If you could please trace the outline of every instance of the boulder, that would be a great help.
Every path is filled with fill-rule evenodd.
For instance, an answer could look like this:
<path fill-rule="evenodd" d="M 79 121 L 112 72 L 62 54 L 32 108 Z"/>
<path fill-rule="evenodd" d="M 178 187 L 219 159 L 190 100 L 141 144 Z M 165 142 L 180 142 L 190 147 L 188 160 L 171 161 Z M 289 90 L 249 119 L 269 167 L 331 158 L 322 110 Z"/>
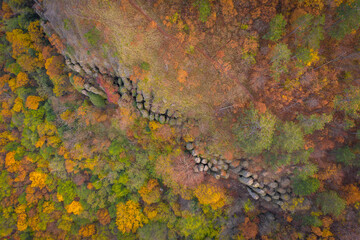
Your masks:
<path fill-rule="evenodd" d="M 280 206 L 282 206 L 284 204 L 283 201 L 279 200 L 278 199 L 275 203 Z"/>
<path fill-rule="evenodd" d="M 240 177 L 237 179 L 243 184 L 248 185 L 246 186 L 251 186 L 253 183 L 253 179 L 252 178 Z"/>
<path fill-rule="evenodd" d="M 241 162 L 241 166 L 244 168 L 248 168 L 249 166 L 249 162 L 245 160 Z"/>
<path fill-rule="evenodd" d="M 204 172 L 206 172 L 210 169 L 209 168 L 206 164 L 204 167 Z"/>
<path fill-rule="evenodd" d="M 82 71 L 82 69 L 80 65 L 79 64 L 75 64 L 73 67 L 73 70 L 79 73 L 83 72 Z"/>
<path fill-rule="evenodd" d="M 144 104 L 145 109 L 150 110 L 151 108 L 149 101 L 145 101 Z"/>
<path fill-rule="evenodd" d="M 229 169 L 229 165 L 227 164 L 225 164 L 221 167 L 225 170 L 228 170 Z"/>
<path fill-rule="evenodd" d="M 202 160 L 198 157 L 196 157 L 195 160 L 195 162 L 199 164 L 201 161 Z"/>
<path fill-rule="evenodd" d="M 199 164 L 199 171 L 202 172 L 204 171 L 204 165 L 203 164 Z"/>
<path fill-rule="evenodd" d="M 150 121 L 154 121 L 155 117 L 154 113 L 152 112 L 151 112 L 149 117 Z"/>
<path fill-rule="evenodd" d="M 275 193 L 272 197 L 274 200 L 278 200 L 280 198 L 280 194 L 279 193 Z"/>
<path fill-rule="evenodd" d="M 191 155 L 195 157 L 199 155 L 197 150 L 195 149 L 194 148 L 191 152 Z"/>
<path fill-rule="evenodd" d="M 250 177 L 252 174 L 249 172 L 245 170 L 241 170 L 239 173 L 239 175 L 240 175 L 246 178 Z"/>
<path fill-rule="evenodd" d="M 263 199 L 267 202 L 269 202 L 273 199 L 268 195 L 264 196 Z"/>
<path fill-rule="evenodd" d="M 230 171 L 235 172 L 233 173 L 238 174 L 242 171 L 242 167 L 240 166 L 237 167 L 233 169 L 230 169 Z"/>
<path fill-rule="evenodd" d="M 218 172 L 220 170 L 215 166 L 214 166 L 210 169 L 214 172 Z"/>
<path fill-rule="evenodd" d="M 228 175 L 227 171 L 223 170 L 221 170 L 221 175 L 220 173 L 221 177 L 221 178 L 228 179 L 229 177 L 229 173 Z"/>
<path fill-rule="evenodd" d="M 259 188 L 260 184 L 258 182 L 254 182 L 252 185 L 252 187 L 257 188 Z"/>
<path fill-rule="evenodd" d="M 274 182 L 270 182 L 272 183 L 268 184 L 269 187 L 274 189 L 278 187 L 278 183 Z"/>
<path fill-rule="evenodd" d="M 281 200 L 282 198 L 285 202 L 286 201 L 290 200 L 290 195 L 288 194 L 281 194 Z"/>
<path fill-rule="evenodd" d="M 193 143 L 188 142 L 186 145 L 186 149 L 190 151 L 194 149 L 194 147 Z"/>
<path fill-rule="evenodd" d="M 193 168 L 195 173 L 198 173 L 199 171 L 199 170 L 198 166 L 194 166 L 194 168 Z"/>
<path fill-rule="evenodd" d="M 166 117 L 163 115 L 162 114 L 159 118 L 159 122 L 162 124 L 164 124 L 166 121 Z"/>
<path fill-rule="evenodd" d="M 143 104 L 141 103 L 137 103 L 137 107 L 139 110 L 143 110 L 144 108 Z"/>
<path fill-rule="evenodd" d="M 219 162 L 215 159 L 211 159 L 211 163 L 215 165 Z"/>
<path fill-rule="evenodd" d="M 136 102 L 142 102 L 144 100 L 142 95 L 140 94 L 139 93 L 136 97 Z"/>
<path fill-rule="evenodd" d="M 259 199 L 259 195 L 258 195 L 249 188 L 247 188 L 247 190 L 249 194 L 254 200 L 258 200 Z"/>
<path fill-rule="evenodd" d="M 258 188 L 252 188 L 252 190 L 261 196 L 265 196 L 266 194 L 267 193 L 263 190 Z"/>
<path fill-rule="evenodd" d="M 281 194 L 285 194 L 286 192 L 286 190 L 282 188 L 278 188 L 277 191 L 278 192 Z"/>
<path fill-rule="evenodd" d="M 209 166 L 210 170 L 212 166 L 212 165 L 211 161 L 210 163 L 209 161 L 207 165 Z"/>
<path fill-rule="evenodd" d="M 144 118 L 149 118 L 149 112 L 145 110 L 141 110 L 141 113 Z"/>
<path fill-rule="evenodd" d="M 291 182 L 292 181 L 288 178 L 285 178 L 281 180 L 280 185 L 282 188 L 286 188 L 290 186 Z"/>
<path fill-rule="evenodd" d="M 208 160 L 207 159 L 203 159 L 202 158 L 201 163 L 206 164 L 208 163 Z"/>

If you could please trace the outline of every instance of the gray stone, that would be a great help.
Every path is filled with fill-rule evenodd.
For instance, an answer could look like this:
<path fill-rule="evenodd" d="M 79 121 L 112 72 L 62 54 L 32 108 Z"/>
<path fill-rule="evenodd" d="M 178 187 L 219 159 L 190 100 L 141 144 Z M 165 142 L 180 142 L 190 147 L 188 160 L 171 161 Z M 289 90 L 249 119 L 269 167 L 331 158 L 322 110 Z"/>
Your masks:
<path fill-rule="evenodd" d="M 280 198 L 280 194 L 279 193 L 275 193 L 272 197 L 274 200 L 278 200 Z"/>
<path fill-rule="evenodd" d="M 258 179 L 258 174 L 254 173 L 256 174 L 254 174 L 251 176 L 255 179 Z"/>
<path fill-rule="evenodd" d="M 197 173 L 199 172 L 198 166 L 194 166 L 194 172 Z"/>
<path fill-rule="evenodd" d="M 159 121 L 159 114 L 157 113 L 155 113 L 155 120 L 158 121 Z"/>
<path fill-rule="evenodd" d="M 206 172 L 210 169 L 209 168 L 206 164 L 204 167 L 204 172 Z"/>
<path fill-rule="evenodd" d="M 207 159 L 202 159 L 201 163 L 206 164 L 208 163 Z"/>
<path fill-rule="evenodd" d="M 120 88 L 120 92 L 122 95 L 129 92 L 128 91 L 126 88 L 122 87 Z"/>
<path fill-rule="evenodd" d="M 194 149 L 194 147 L 193 143 L 188 142 L 186 145 L 186 149 L 190 151 Z"/>
<path fill-rule="evenodd" d="M 88 92 L 84 89 L 80 91 L 82 92 L 81 93 L 86 96 L 88 96 Z"/>
<path fill-rule="evenodd" d="M 143 104 L 141 103 L 137 103 L 137 107 L 139 110 L 143 110 L 144 108 Z"/>
<path fill-rule="evenodd" d="M 290 199 L 290 195 L 288 194 L 281 194 L 281 198 L 285 201 L 291 200 Z"/>
<path fill-rule="evenodd" d="M 259 199 L 259 195 L 258 195 L 249 188 L 247 188 L 247 190 L 249 194 L 254 200 L 258 200 Z"/>
<path fill-rule="evenodd" d="M 252 188 L 253 191 L 262 196 L 265 196 L 266 194 L 267 193 L 263 190 L 258 188 Z"/>
<path fill-rule="evenodd" d="M 225 170 L 228 170 L 229 169 L 229 165 L 227 164 L 225 164 L 221 167 Z"/>
<path fill-rule="evenodd" d="M 252 178 L 240 177 L 237 179 L 243 184 L 250 186 L 253 184 L 253 179 Z"/>
<path fill-rule="evenodd" d="M 240 175 L 246 178 L 250 177 L 252 174 L 249 172 L 245 170 L 243 170 L 239 172 L 239 176 Z"/>
<path fill-rule="evenodd" d="M 292 181 L 288 178 L 285 178 L 281 180 L 280 185 L 282 188 L 286 188 L 290 186 L 291 182 Z"/>
<path fill-rule="evenodd" d="M 128 90 L 130 91 L 132 89 L 132 85 L 130 80 L 126 78 L 123 78 L 122 80 L 124 84 L 124 87 Z"/>
<path fill-rule="evenodd" d="M 278 199 L 275 203 L 280 206 L 282 206 L 284 204 L 283 201 L 279 200 Z"/>
<path fill-rule="evenodd" d="M 249 162 L 245 160 L 241 162 L 241 166 L 244 168 L 248 168 L 249 166 Z"/>
<path fill-rule="evenodd" d="M 195 161 L 196 163 L 200 163 L 201 161 L 202 160 L 198 157 L 194 159 L 196 160 Z"/>
<path fill-rule="evenodd" d="M 162 114 L 159 118 L 159 122 L 162 124 L 164 124 L 166 120 L 166 117 L 163 115 Z"/>
<path fill-rule="evenodd" d="M 154 121 L 155 117 L 154 113 L 152 111 L 150 114 L 149 120 L 150 118 L 150 121 Z"/>
<path fill-rule="evenodd" d="M 149 112 L 145 110 L 141 110 L 141 113 L 144 118 L 149 118 Z"/>
<path fill-rule="evenodd" d="M 195 149 L 194 148 L 191 152 L 191 155 L 194 156 L 194 157 L 199 155 L 197 150 Z"/>
<path fill-rule="evenodd" d="M 142 95 L 140 94 L 139 93 L 136 97 L 136 101 L 138 102 L 142 102 L 144 99 Z"/>
<path fill-rule="evenodd" d="M 214 172 L 218 172 L 220 170 L 215 166 L 214 166 L 210 169 Z"/>
<path fill-rule="evenodd" d="M 148 101 L 145 101 L 144 104 L 145 109 L 150 110 L 151 109 L 150 104 Z"/>
<path fill-rule="evenodd" d="M 224 161 L 220 159 L 218 162 L 218 165 L 223 165 L 224 163 Z"/>
<path fill-rule="evenodd" d="M 209 166 L 209 169 L 211 169 L 212 165 L 211 161 L 210 163 L 209 161 L 207 165 Z"/>
<path fill-rule="evenodd" d="M 242 168 L 243 167 L 239 166 L 233 169 L 230 170 L 236 174 L 239 174 L 241 172 Z"/>
<path fill-rule="evenodd" d="M 264 200 L 268 202 L 269 202 L 273 199 L 268 195 L 267 195 L 263 197 Z"/>
<path fill-rule="evenodd" d="M 204 165 L 203 164 L 199 164 L 199 171 L 202 172 L 204 171 Z"/>
<path fill-rule="evenodd" d="M 78 72 L 79 73 L 83 72 L 82 71 L 82 69 L 79 64 L 75 64 L 73 67 L 74 71 Z"/>
<path fill-rule="evenodd" d="M 233 161 L 231 160 L 225 159 L 226 160 L 222 160 L 227 164 L 229 164 Z"/>
<path fill-rule="evenodd" d="M 252 187 L 257 188 L 259 188 L 260 184 L 258 182 L 254 182 L 252 185 Z"/>
<path fill-rule="evenodd" d="M 274 182 L 271 182 L 273 183 L 268 184 L 269 187 L 274 189 L 278 187 L 278 183 Z"/>
<path fill-rule="evenodd" d="M 131 90 L 131 94 L 134 98 L 135 97 L 137 96 L 137 92 L 135 88 Z M 140 100 L 139 102 L 141 102 Z"/>
<path fill-rule="evenodd" d="M 215 165 L 219 162 L 215 159 L 211 159 L 211 162 Z"/>
<path fill-rule="evenodd" d="M 286 192 L 286 190 L 282 188 L 278 188 L 277 191 L 278 192 L 281 194 L 285 194 Z"/>

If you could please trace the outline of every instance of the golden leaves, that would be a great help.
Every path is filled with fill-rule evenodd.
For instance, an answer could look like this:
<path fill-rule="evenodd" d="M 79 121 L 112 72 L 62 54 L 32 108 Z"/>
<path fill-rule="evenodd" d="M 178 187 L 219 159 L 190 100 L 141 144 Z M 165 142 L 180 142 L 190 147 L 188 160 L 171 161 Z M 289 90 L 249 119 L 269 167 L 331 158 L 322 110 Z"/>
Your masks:
<path fill-rule="evenodd" d="M 141 211 L 139 204 L 139 203 L 130 200 L 125 203 L 119 203 L 117 206 L 117 214 L 116 223 L 118 227 L 119 230 L 123 233 L 128 233 L 132 232 L 134 233 L 136 232 L 138 228 L 143 226 L 143 223 L 147 223 L 147 219 Z"/>
<path fill-rule="evenodd" d="M 73 201 L 72 203 L 66 206 L 65 207 L 65 208 L 68 213 L 72 213 L 76 215 L 79 215 L 83 210 L 83 208 L 80 202 L 76 201 Z M 58 197 L 59 199 L 59 196 Z"/>

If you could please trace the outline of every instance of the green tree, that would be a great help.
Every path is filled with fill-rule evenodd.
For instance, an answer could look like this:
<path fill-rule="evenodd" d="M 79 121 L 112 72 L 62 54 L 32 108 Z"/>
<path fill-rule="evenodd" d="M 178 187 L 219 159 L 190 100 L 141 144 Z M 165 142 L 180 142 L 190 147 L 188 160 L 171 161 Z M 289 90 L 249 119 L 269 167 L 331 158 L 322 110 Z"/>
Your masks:
<path fill-rule="evenodd" d="M 263 151 L 269 149 L 272 143 L 273 136 L 275 128 L 275 124 L 277 120 L 271 113 L 267 112 L 263 114 L 259 114 L 257 110 L 252 107 L 248 110 L 244 110 L 244 115 L 240 117 L 238 124 L 234 130 L 236 135 L 238 144 L 246 153 L 254 155 L 259 154 Z"/>
<path fill-rule="evenodd" d="M 143 227 L 138 230 L 140 240 L 154 240 L 152 239 L 160 240 L 164 240 L 168 239 L 167 236 L 168 229 L 167 228 L 166 223 L 154 222 L 149 222 L 151 223 L 147 224 Z"/>
<path fill-rule="evenodd" d="M 346 35 L 359 28 L 360 24 L 360 0 L 355 0 L 353 3 L 349 4 L 345 1 L 338 7 L 337 12 L 337 20 L 333 26 L 332 27 L 330 32 L 330 36 L 338 40 L 339 40 L 343 39 Z"/>
<path fill-rule="evenodd" d="M 278 41 L 283 35 L 285 31 L 285 27 L 287 23 L 282 14 L 277 14 L 270 22 L 270 28 L 269 32 L 262 38 L 273 41 Z"/>
<path fill-rule="evenodd" d="M 316 192 L 320 186 L 320 183 L 318 179 L 312 178 L 307 178 L 305 179 L 298 177 L 293 180 L 293 187 L 294 193 L 300 196 L 306 196 Z"/>
<path fill-rule="evenodd" d="M 278 150 L 282 152 L 288 153 L 292 153 L 298 150 L 301 150 L 304 146 L 304 141 L 302 129 L 300 125 L 293 122 L 288 121 L 278 126 L 279 133 L 274 139 L 274 150 Z"/>
<path fill-rule="evenodd" d="M 331 214 L 337 217 L 338 216 L 345 210 L 346 205 L 346 201 L 339 197 L 337 193 L 334 191 L 326 191 L 328 192 L 323 192 L 318 194 L 318 196 L 316 200 L 316 203 L 321 209 L 325 214 Z"/>
<path fill-rule="evenodd" d="M 301 45 L 306 48 L 316 50 L 320 48 L 320 43 L 324 38 L 324 31 L 325 15 L 316 16 L 309 14 L 304 14 L 295 20 L 294 25 L 296 32 L 295 32 L 297 36 L 295 42 L 296 45 Z"/>
<path fill-rule="evenodd" d="M 301 114 L 296 118 L 299 120 L 299 124 L 300 124 L 304 132 L 304 134 L 311 134 L 315 131 L 318 130 L 322 130 L 326 124 L 332 121 L 333 116 L 330 113 L 329 115 L 325 114 L 320 115 L 316 114 L 313 114 L 309 116 L 306 116 Z"/>
<path fill-rule="evenodd" d="M 281 74 L 285 74 L 289 71 L 287 65 L 290 59 L 291 55 L 291 51 L 288 47 L 287 44 L 279 43 L 274 48 L 271 55 L 271 62 L 272 64 L 270 68 L 271 69 L 273 78 L 277 81 L 281 80 L 280 79 Z"/>
<path fill-rule="evenodd" d="M 349 146 L 345 146 L 345 147 L 337 149 L 335 152 L 336 156 L 336 161 L 344 164 L 348 166 L 352 166 L 354 165 L 358 166 L 360 163 L 359 161 L 357 161 L 356 155 L 353 151 Z"/>
<path fill-rule="evenodd" d="M 88 92 L 88 95 L 90 100 L 93 104 L 95 106 L 101 108 L 105 107 L 106 104 L 104 98 L 101 96 L 97 94 L 91 93 L 93 92 Z"/>
<path fill-rule="evenodd" d="M 351 86 L 351 87 L 345 90 L 343 95 L 337 95 L 334 100 L 334 103 L 335 109 L 344 111 L 346 115 L 347 115 L 355 119 L 360 117 L 359 111 L 360 109 L 360 89 L 359 87 Z"/>

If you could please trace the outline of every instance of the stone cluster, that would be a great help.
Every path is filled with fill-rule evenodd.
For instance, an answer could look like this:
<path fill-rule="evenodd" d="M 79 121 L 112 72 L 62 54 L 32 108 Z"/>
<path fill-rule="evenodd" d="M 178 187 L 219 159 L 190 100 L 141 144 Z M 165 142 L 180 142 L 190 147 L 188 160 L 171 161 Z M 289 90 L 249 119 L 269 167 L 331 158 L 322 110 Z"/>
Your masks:
<path fill-rule="evenodd" d="M 273 202 L 280 206 L 282 206 L 285 201 L 290 201 L 292 194 L 291 182 L 289 178 L 284 178 L 278 181 L 275 180 L 271 182 L 260 181 L 258 174 L 252 173 L 248 170 L 249 165 L 249 161 L 245 159 L 241 159 L 230 161 L 219 158 L 205 158 L 198 154 L 192 142 L 186 143 L 186 148 L 194 157 L 195 163 L 194 172 L 206 172 L 212 175 L 217 179 L 223 178 L 225 179 L 229 178 L 229 171 L 237 176 L 239 182 L 247 186 L 247 190 L 250 196 L 255 200 L 263 199 L 267 202 Z"/>
<path fill-rule="evenodd" d="M 249 165 L 249 160 L 243 159 L 230 161 L 224 159 L 219 156 L 209 157 L 205 157 L 199 154 L 196 150 L 193 142 L 186 142 L 186 150 L 189 151 L 194 158 L 196 164 L 194 168 L 194 172 L 206 172 L 212 175 L 217 179 L 228 179 L 231 172 L 237 176 L 239 182 L 247 186 L 247 190 L 250 196 L 255 200 L 263 199 L 268 202 L 273 202 L 280 206 L 291 199 L 292 193 L 291 182 L 289 178 L 285 178 L 278 181 L 260 181 L 258 174 L 251 173 L 248 169 Z M 146 94 L 137 88 L 135 84 L 127 78 L 113 77 L 114 83 L 119 86 L 119 94 L 122 100 L 132 101 L 143 117 L 153 121 L 157 121 L 162 124 L 167 123 L 171 125 L 181 125 L 182 121 L 176 111 L 172 111 L 168 109 L 164 110 L 158 105 L 152 102 L 153 98 L 150 94 Z M 71 70 L 94 77 L 98 74 L 109 75 L 94 67 L 92 70 L 77 63 L 74 63 L 67 59 L 66 63 Z M 85 90 L 84 95 L 88 91 L 106 97 L 105 93 L 88 83 L 84 85 Z"/>
<path fill-rule="evenodd" d="M 97 77 L 98 74 L 106 75 L 114 80 L 113 83 L 119 87 L 119 94 L 122 100 L 133 101 L 143 117 L 148 119 L 151 121 L 156 121 L 162 124 L 168 123 L 173 126 L 182 124 L 182 120 L 179 116 L 178 112 L 174 111 L 170 109 L 165 109 L 159 104 L 153 102 L 153 97 L 151 94 L 147 94 L 139 89 L 137 87 L 130 79 L 123 77 L 117 77 L 109 76 L 109 73 L 107 71 L 98 69 L 97 67 L 90 69 L 90 67 L 82 65 L 70 59 L 66 59 L 66 65 L 72 70 L 81 74 L 85 74 L 91 77 Z M 84 96 L 89 91 L 102 96 L 106 98 L 106 94 L 102 91 L 87 83 L 84 87 L 85 87 Z"/>

